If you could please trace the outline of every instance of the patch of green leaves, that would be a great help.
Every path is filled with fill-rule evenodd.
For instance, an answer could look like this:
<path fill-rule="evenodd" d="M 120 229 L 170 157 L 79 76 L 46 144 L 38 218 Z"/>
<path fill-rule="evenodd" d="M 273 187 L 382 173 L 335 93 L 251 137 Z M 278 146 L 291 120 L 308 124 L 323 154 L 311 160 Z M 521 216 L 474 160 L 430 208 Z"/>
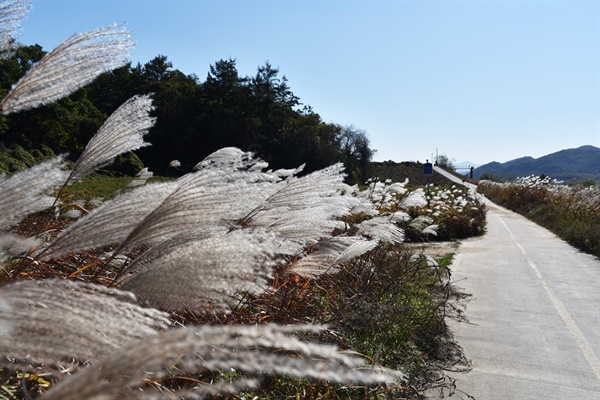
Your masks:
<path fill-rule="evenodd" d="M 88 201 L 94 199 L 101 199 L 105 200 L 114 198 L 119 193 L 129 189 L 127 185 L 136 178 L 129 176 L 114 176 L 96 173 L 86 176 L 79 181 L 75 182 L 64 189 L 61 195 L 61 199 L 65 204 L 77 200 L 83 200 Z M 147 182 L 157 182 L 166 181 L 172 178 L 160 177 L 152 177 Z"/>

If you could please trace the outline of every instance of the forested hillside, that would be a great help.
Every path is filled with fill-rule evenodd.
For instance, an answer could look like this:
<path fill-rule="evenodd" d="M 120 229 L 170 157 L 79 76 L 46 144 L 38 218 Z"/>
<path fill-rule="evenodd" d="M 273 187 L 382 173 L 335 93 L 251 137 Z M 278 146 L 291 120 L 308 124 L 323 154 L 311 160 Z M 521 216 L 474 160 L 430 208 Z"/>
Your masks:
<path fill-rule="evenodd" d="M 257 68 L 255 76 L 242 76 L 238 73 L 235 59 L 220 60 L 211 65 L 204 82 L 197 75 L 186 75 L 174 68 L 166 56 L 159 55 L 145 64 L 129 65 L 100 76 L 90 85 L 59 101 L 37 109 L 13 115 L 0 117 L 0 172 L 12 172 L 29 167 L 38 161 L 57 153 L 67 153 L 74 160 L 83 150 L 85 145 L 111 113 L 132 96 L 138 94 L 152 94 L 157 122 L 146 138 L 153 145 L 139 150 L 136 155 L 130 155 L 127 160 L 120 159 L 119 171 L 134 174 L 141 166 L 140 160 L 156 174 L 180 174 L 190 171 L 196 163 L 222 147 L 233 146 L 256 153 L 274 168 L 292 168 L 306 162 L 305 173 L 342 161 L 345 165 L 349 183 L 363 182 L 368 176 L 368 170 L 373 152 L 365 132 L 346 126 L 323 122 L 319 114 L 293 94 L 285 76 L 267 62 Z M 46 53 L 39 45 L 21 46 L 13 57 L 0 60 L 0 97 L 5 95 L 13 84 Z M 177 168 L 169 167 L 172 160 L 177 160 L 181 163 Z"/>
<path fill-rule="evenodd" d="M 567 182 L 574 180 L 594 180 L 600 182 L 600 148 L 588 145 L 577 148 L 562 150 L 539 158 L 527 157 L 520 158 L 503 163 L 494 162 L 483 165 L 474 170 L 474 176 L 478 179 L 482 177 L 488 178 L 493 177 L 507 181 L 512 181 L 519 177 L 524 177 L 532 175 L 544 175 L 559 180 Z"/>

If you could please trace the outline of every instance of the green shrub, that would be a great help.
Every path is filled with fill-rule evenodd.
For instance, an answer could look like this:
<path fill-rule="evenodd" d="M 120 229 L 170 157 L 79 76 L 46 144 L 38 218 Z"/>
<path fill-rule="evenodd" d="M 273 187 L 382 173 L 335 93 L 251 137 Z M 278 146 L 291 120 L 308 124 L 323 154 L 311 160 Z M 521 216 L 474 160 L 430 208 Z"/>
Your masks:
<path fill-rule="evenodd" d="M 27 165 L 21 161 L 13 157 L 12 154 L 6 152 L 4 153 L 0 153 L 0 174 L 2 172 L 11 174 L 15 172 L 23 170 L 27 168 Z"/>
<path fill-rule="evenodd" d="M 36 163 L 36 158 L 29 152 L 25 150 L 25 149 L 18 145 L 14 145 L 11 152 L 13 157 L 21 162 L 27 166 L 25 167 L 30 167 L 34 166 L 37 162 Z"/>
<path fill-rule="evenodd" d="M 11 174 L 31 167 L 44 160 L 54 157 L 54 153 L 47 147 L 43 146 L 38 149 L 26 150 L 18 144 L 13 144 L 7 147 L 4 143 L 0 143 L 0 172 L 3 172 Z"/>
<path fill-rule="evenodd" d="M 125 154 L 119 155 L 111 165 L 104 169 L 108 171 L 126 175 L 133 176 L 137 173 L 144 168 L 144 164 L 136 154 L 132 152 L 129 152 Z"/>
<path fill-rule="evenodd" d="M 62 195 L 62 199 L 65 203 L 76 200 L 89 200 L 97 198 L 107 199 L 111 199 L 118 193 L 124 190 L 133 179 L 132 177 L 114 177 L 97 173 L 86 176 L 80 180 L 65 188 Z"/>

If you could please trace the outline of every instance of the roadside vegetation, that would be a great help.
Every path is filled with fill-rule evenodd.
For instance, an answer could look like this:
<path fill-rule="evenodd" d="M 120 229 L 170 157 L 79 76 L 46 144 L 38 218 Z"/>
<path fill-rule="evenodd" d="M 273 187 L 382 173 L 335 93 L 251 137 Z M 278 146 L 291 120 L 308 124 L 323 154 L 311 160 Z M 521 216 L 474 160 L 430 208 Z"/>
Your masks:
<path fill-rule="evenodd" d="M 551 231 L 575 247 L 590 254 L 600 257 L 600 188 L 595 185 L 567 185 L 543 176 L 531 176 L 523 178 L 519 178 L 514 182 L 503 183 L 490 181 L 481 181 L 478 186 L 478 191 L 494 202 L 521 214 Z"/>
<path fill-rule="evenodd" d="M 264 260 L 271 274 L 264 287 L 227 294 L 228 301 L 209 294 L 203 307 L 174 303 L 167 306 L 161 301 L 153 306 L 168 312 L 164 317 L 172 324 L 191 327 L 206 326 L 253 326 L 257 324 L 280 326 L 323 326 L 327 329 L 307 333 L 312 342 L 334 344 L 337 348 L 358 352 L 365 365 L 397 371 L 393 380 L 383 384 L 338 383 L 334 380 L 301 378 L 283 374 L 261 381 L 260 389 L 241 390 L 237 396 L 252 398 L 310 397 L 331 398 L 418 398 L 421 392 L 433 386 L 449 394 L 454 390 L 452 381 L 446 380 L 443 368 L 457 362 L 456 353 L 445 320 L 451 290 L 449 286 L 452 252 L 427 252 L 425 247 L 415 247 L 410 242 L 423 243 L 437 234 L 438 226 L 422 216 L 431 214 L 424 189 L 408 190 L 402 182 L 371 182 L 369 189 L 361 190 L 345 186 L 353 201 L 352 211 L 339 217 L 341 226 L 333 230 L 329 239 L 322 239 L 296 251 L 293 256 L 279 256 L 271 262 Z M 61 243 L 60 237 L 69 240 L 62 232 L 77 226 L 73 221 L 80 220 L 86 224 L 73 232 L 90 230 L 101 245 L 101 233 L 106 227 L 95 226 L 93 215 L 120 198 L 105 193 L 120 191 L 122 196 L 151 187 L 176 182 L 172 180 L 145 183 L 137 189 L 131 186 L 132 178 L 116 178 L 93 174 L 63 190 L 60 201 L 54 208 L 27 215 L 13 226 L 3 236 L 23 239 L 36 235 L 47 240 L 34 254 Z M 57 279 L 109 287 L 127 263 L 148 262 L 152 259 L 146 243 L 126 253 L 114 257 L 115 245 L 109 244 L 79 249 L 76 242 L 57 257 L 31 256 L 36 262 L 25 262 L 14 248 L 6 248 L 2 268 L 5 294 L 15 283 L 25 281 L 52 282 Z M 10 301 L 3 322 L 19 327 L 20 340 L 13 336 L 0 347 L 12 361 L 2 365 L 3 390 L 15 398 L 36 397 L 50 391 L 63 377 L 49 358 L 40 363 L 37 344 L 29 343 L 25 331 L 41 329 L 30 325 L 42 317 L 26 307 L 27 325 L 9 309 L 15 303 Z M 160 391 L 182 393 L 198 384 L 207 385 L 213 382 L 236 382 L 250 378 L 249 371 L 233 363 L 231 368 L 207 372 L 194 370 L 190 375 L 169 375 L 160 379 Z M 180 280 L 177 287 L 169 288 L 166 283 L 148 287 L 153 291 L 185 291 L 184 280 L 193 280 L 192 276 L 179 274 L 209 273 L 199 262 L 191 270 L 178 272 L 174 263 L 168 276 Z M 79 363 L 94 363 L 93 358 L 75 361 L 81 349 L 74 349 L 69 368 L 77 372 L 81 367 Z M 25 297 L 29 287 L 20 286 L 21 301 L 48 302 L 48 298 Z M 102 315 L 101 329 L 107 332 L 116 309 Z M 55 345 L 42 335 L 34 334 L 30 339 L 44 343 L 46 354 Z M 447 190 L 447 208 L 456 217 L 456 201 Z M 46 287 L 67 305 L 61 290 L 77 290 L 69 287 L 53 292 L 53 283 Z M 367 245 L 355 256 L 340 254 L 358 245 Z M 190 245 L 179 238 L 155 245 L 159 249 L 166 244 Z M 16 356 L 22 345 L 30 359 L 20 360 Z M 131 288 L 141 299 L 152 297 L 140 294 L 145 288 Z M 45 326 L 60 341 L 64 333 Z M 236 243 L 237 252 L 252 243 Z M 122 396 L 124 389 L 116 386 L 110 389 Z M 55 315 L 48 322 L 60 322 L 63 317 Z M 47 304 L 43 314 L 56 312 Z M 169 253 L 153 255 L 164 261 Z M 219 252 L 217 246 L 204 255 Z M 236 279 L 229 277 L 230 284 L 236 286 Z M 229 258 L 215 262 L 230 264 Z M 18 303 L 20 294 L 11 294 Z M 207 239 L 199 240 L 193 244 L 200 245 Z M 105 219 L 104 224 L 119 223 Z M 234 385 L 225 390 L 235 392 Z"/>
<path fill-rule="evenodd" d="M 129 97 L 107 118 L 73 160 L 47 155 L 0 178 L 0 374 L 1 399 L 184 398 L 418 398 L 425 389 L 437 388 L 441 393 L 453 394 L 454 386 L 442 369 L 462 360 L 444 322 L 448 309 L 451 253 L 434 253 L 406 242 L 422 243 L 443 234 L 452 239 L 484 232 L 484 204 L 459 189 L 408 188 L 405 182 L 371 180 L 366 188 L 348 185 L 348 175 L 358 177 L 362 170 L 339 163 L 307 171 L 305 165 L 277 169 L 258 154 L 232 146 L 219 149 L 192 163 L 186 159 L 184 173 L 160 178 L 144 167 L 134 176 L 111 177 L 94 173 L 124 154 L 137 166 L 132 152 L 151 145 L 146 140 L 160 119 L 155 117 L 152 93 Z M 114 25 L 71 38 L 28 71 L 3 97 L 0 106 L 3 115 L 17 115 L 75 93 L 95 78 L 124 65 L 124 54 L 131 45 L 128 32 Z M 25 1 L 8 1 L 0 12 L 9 29 L 28 10 Z M 183 163 L 171 161 L 168 165 L 179 169 Z"/>
<path fill-rule="evenodd" d="M 408 241 L 415 242 L 442 241 L 451 241 L 484 234 L 486 211 L 485 207 L 477 196 L 473 196 L 465 187 L 451 184 L 446 179 L 440 187 L 429 183 L 429 187 L 422 187 L 411 185 L 408 178 L 401 183 L 394 183 L 389 179 L 383 182 L 376 178 L 367 180 L 368 185 L 365 190 L 372 202 L 383 212 L 393 213 L 395 222 L 404 229 Z M 393 197 L 398 187 L 402 187 L 401 193 L 405 193 L 408 187 L 412 187 L 411 194 L 399 202 Z"/>

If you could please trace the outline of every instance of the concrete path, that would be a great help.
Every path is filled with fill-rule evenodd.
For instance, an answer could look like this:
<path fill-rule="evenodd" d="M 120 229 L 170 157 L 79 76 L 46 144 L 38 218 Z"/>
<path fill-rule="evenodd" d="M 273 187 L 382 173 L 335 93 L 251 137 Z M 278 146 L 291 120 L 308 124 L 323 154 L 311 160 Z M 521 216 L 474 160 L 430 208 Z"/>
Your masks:
<path fill-rule="evenodd" d="M 510 399 L 600 400 L 600 260 L 579 252 L 545 229 L 514 213 L 488 202 L 487 232 L 484 236 L 463 241 L 459 248 L 452 267 L 455 286 L 472 295 L 465 312 L 468 322 L 451 321 L 450 326 L 458 343 L 463 347 L 467 358 L 471 360 L 473 367 L 469 373 L 448 373 L 454 379 L 458 389 L 479 400 Z M 469 398 L 466 394 L 456 392 L 457 398 Z"/>

